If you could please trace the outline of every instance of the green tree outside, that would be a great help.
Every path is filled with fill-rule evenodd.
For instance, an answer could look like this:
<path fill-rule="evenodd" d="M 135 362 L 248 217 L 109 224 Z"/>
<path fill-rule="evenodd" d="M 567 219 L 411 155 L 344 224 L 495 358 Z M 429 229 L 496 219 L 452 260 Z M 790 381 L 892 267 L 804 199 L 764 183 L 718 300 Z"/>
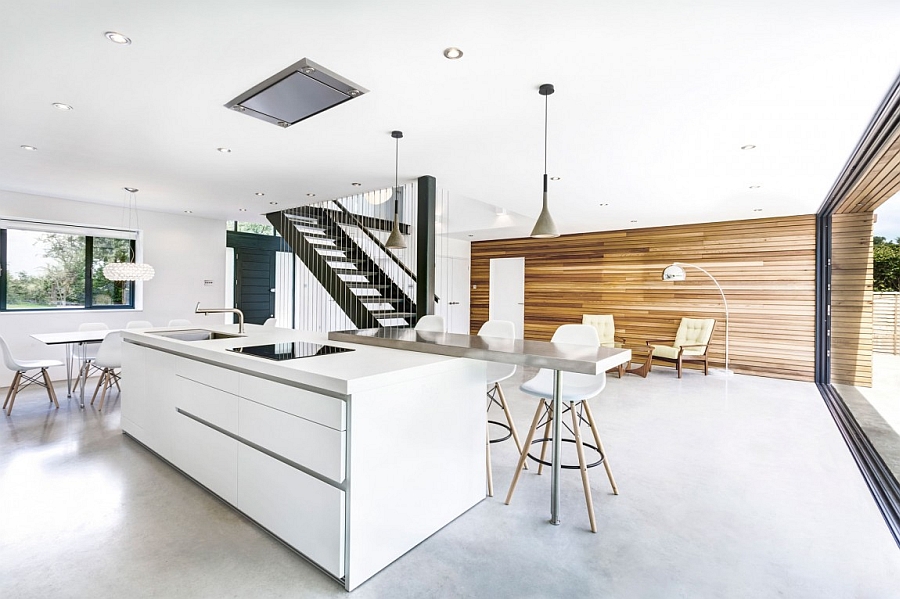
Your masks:
<path fill-rule="evenodd" d="M 877 236 L 873 238 L 873 287 L 875 292 L 900 292 L 900 237 L 893 241 L 887 241 L 884 237 Z"/>

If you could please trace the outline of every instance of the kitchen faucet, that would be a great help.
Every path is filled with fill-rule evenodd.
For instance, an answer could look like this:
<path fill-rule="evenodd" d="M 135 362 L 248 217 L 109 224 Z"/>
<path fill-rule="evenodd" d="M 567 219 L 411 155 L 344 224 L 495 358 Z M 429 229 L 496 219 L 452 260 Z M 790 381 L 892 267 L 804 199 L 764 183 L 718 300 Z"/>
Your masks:
<path fill-rule="evenodd" d="M 198 302 L 195 309 L 195 313 L 202 313 L 207 315 L 211 313 L 232 313 L 238 315 L 239 333 L 244 334 L 244 316 L 241 310 L 234 308 L 200 308 L 200 302 Z"/>

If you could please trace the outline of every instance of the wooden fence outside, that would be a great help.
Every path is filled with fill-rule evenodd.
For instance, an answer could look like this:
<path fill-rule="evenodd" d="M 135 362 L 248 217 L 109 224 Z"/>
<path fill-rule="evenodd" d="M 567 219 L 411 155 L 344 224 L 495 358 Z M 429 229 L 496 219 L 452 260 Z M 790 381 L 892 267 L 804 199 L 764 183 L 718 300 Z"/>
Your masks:
<path fill-rule="evenodd" d="M 873 350 L 877 352 L 896 354 L 900 354 L 900 292 L 875 292 L 874 297 L 874 335 Z"/>

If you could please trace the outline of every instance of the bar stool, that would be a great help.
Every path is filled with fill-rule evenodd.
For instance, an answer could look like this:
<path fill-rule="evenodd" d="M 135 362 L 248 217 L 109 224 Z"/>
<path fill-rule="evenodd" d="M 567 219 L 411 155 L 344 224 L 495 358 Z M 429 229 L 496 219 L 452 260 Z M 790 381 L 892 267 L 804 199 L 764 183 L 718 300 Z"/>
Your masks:
<path fill-rule="evenodd" d="M 443 317 L 439 315 L 425 315 L 418 319 L 415 329 L 417 331 L 438 332 L 445 333 L 446 329 Z"/>
<path fill-rule="evenodd" d="M 595 397 L 606 387 L 606 372 L 593 375 L 566 372 L 562 378 L 561 403 L 563 410 L 558 417 L 563 418 L 566 413 L 570 413 L 572 424 L 571 428 L 563 419 L 562 424 L 575 438 L 562 438 L 561 442 L 575 443 L 579 465 L 560 464 L 561 469 L 580 469 L 587 508 L 592 532 L 597 531 L 587 469 L 603 464 L 614 494 L 618 495 L 618 490 L 587 399 Z M 547 442 L 552 440 L 550 434 L 552 421 L 557 415 L 553 414 L 551 399 L 553 395 L 553 370 L 541 369 L 536 376 L 522 385 L 521 390 L 540 399 L 524 445 L 527 449 L 534 444 L 541 443 L 540 459 L 535 457 L 526 451 L 522 451 L 505 503 L 509 505 L 526 457 L 539 463 L 537 474 L 541 474 L 543 466 L 552 466 L 551 462 L 545 461 Z M 599 348 L 599 338 L 595 329 L 589 325 L 568 324 L 559 327 L 551 339 L 553 343 L 586 345 Z M 583 442 L 579 426 L 585 422 L 589 426 L 595 445 Z M 600 458 L 589 464 L 585 457 L 585 446 L 597 453 Z M 543 438 L 534 439 L 537 429 L 544 427 Z"/>
<path fill-rule="evenodd" d="M 47 371 L 49 367 L 63 366 L 65 363 L 55 360 L 18 360 L 12 355 L 8 346 L 4 339 L 0 336 L 0 347 L 6 367 L 16 372 L 7 394 L 3 407 L 7 412 L 7 416 L 10 416 L 17 394 L 24 388 L 32 384 L 44 386 L 47 390 L 50 400 L 58 410 L 59 406 L 52 382 Z M 27 371 L 39 369 L 42 379 L 38 379 L 38 375 L 29 375 Z"/>
<path fill-rule="evenodd" d="M 487 362 L 487 401 L 488 425 L 486 449 L 486 463 L 488 496 L 493 496 L 493 486 L 490 444 L 504 442 L 512 437 L 521 456 L 522 450 L 522 445 L 500 383 L 514 375 L 518 366 L 514 364 L 507 364 Z M 513 322 L 501 320 L 489 320 L 484 323 L 477 334 L 481 337 L 490 337 L 515 340 L 515 328 Z M 505 419 L 505 423 L 490 419 L 490 410 L 495 405 L 502 409 Z M 490 437 L 490 425 L 498 426 L 506 431 L 505 435 L 495 438 Z"/>

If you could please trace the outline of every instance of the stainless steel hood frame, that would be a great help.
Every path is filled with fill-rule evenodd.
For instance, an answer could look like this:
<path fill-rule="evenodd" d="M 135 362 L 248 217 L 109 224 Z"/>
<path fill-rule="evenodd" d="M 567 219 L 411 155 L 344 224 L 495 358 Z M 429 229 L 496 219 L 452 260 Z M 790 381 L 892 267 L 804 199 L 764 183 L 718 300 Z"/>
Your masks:
<path fill-rule="evenodd" d="M 366 93 L 369 91 L 308 59 L 304 58 L 226 103 L 225 107 L 276 125 L 285 128 Z"/>

